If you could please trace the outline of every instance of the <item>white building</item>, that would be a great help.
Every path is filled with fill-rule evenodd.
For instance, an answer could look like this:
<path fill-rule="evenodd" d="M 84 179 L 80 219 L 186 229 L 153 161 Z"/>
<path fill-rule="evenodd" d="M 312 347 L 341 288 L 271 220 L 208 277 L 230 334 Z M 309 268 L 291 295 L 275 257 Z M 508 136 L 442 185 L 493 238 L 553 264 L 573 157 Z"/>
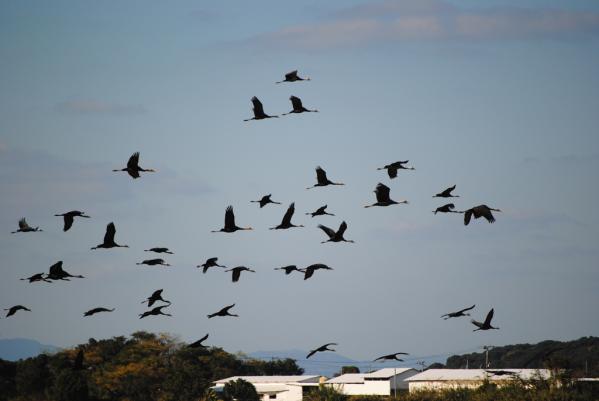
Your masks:
<path fill-rule="evenodd" d="M 271 400 L 286 401 L 301 401 L 304 393 L 310 389 L 318 386 L 320 381 L 321 376 L 315 375 L 297 375 L 293 376 L 236 376 L 216 381 L 212 388 L 217 392 L 221 392 L 225 384 L 231 381 L 242 379 L 252 384 L 263 401 Z"/>
<path fill-rule="evenodd" d="M 331 386 L 338 391 L 348 395 L 392 395 L 395 390 L 407 390 L 409 386 L 406 379 L 417 374 L 417 370 L 410 368 L 384 368 L 371 373 L 345 374 L 329 380 L 325 382 L 325 385 Z"/>
<path fill-rule="evenodd" d="M 514 379 L 531 380 L 538 378 L 544 379 L 548 379 L 552 376 L 550 370 L 544 369 L 438 369 L 430 369 L 417 374 L 407 379 L 409 386 L 409 391 L 430 390 L 457 388 L 475 388 L 481 385 L 485 380 L 498 385 Z"/>

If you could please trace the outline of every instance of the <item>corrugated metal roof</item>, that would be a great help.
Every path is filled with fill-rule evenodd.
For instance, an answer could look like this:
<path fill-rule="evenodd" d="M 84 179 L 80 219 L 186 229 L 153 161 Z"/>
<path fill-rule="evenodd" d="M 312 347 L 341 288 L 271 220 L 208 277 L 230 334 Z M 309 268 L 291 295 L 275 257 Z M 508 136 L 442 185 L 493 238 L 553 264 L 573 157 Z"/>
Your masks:
<path fill-rule="evenodd" d="M 359 384 L 364 383 L 364 378 L 365 374 L 357 373 L 352 373 L 348 374 L 344 374 L 326 381 L 325 383 L 338 384 Z"/>
<path fill-rule="evenodd" d="M 296 375 L 292 376 L 235 376 L 218 380 L 213 383 L 222 384 L 239 379 L 242 379 L 251 383 L 290 383 L 313 382 L 318 382 L 320 376 L 316 375 Z"/>
<path fill-rule="evenodd" d="M 392 376 L 401 374 L 408 371 L 413 370 L 417 372 L 415 369 L 402 367 L 400 368 L 394 368 L 384 368 L 371 373 L 365 374 L 364 377 L 366 380 L 371 379 L 380 379 L 391 378 Z"/>
<path fill-rule="evenodd" d="M 518 378 L 526 380 L 535 378 L 539 376 L 544 379 L 550 378 L 551 374 L 549 370 L 545 369 L 490 369 L 486 370 L 482 369 L 431 369 L 422 372 L 411 377 L 405 380 L 410 382 L 415 381 L 455 381 L 482 380 L 487 379 L 491 381 L 504 380 L 510 380 L 517 377 Z M 503 372 L 510 372 L 513 374 L 500 374 Z M 498 374 L 492 372 L 497 370 Z"/>

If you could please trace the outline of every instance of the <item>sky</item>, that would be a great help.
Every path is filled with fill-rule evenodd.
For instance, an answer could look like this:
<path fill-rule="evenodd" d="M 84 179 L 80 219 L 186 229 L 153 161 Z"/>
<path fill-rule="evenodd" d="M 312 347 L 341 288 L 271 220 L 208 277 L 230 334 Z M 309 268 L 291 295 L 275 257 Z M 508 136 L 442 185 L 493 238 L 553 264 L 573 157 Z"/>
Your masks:
<path fill-rule="evenodd" d="M 363 361 L 400 350 L 422 356 L 477 350 L 482 346 L 570 339 L 599 334 L 599 320 L 594 318 L 599 301 L 599 215 L 597 211 L 599 159 L 599 6 L 596 1 L 452 1 L 448 0 L 207 2 L 59 1 L 2 2 L 0 9 L 0 253 L 3 274 L 0 283 L 0 308 L 21 304 L 33 309 L 0 321 L 0 338 L 24 337 L 63 347 L 141 330 L 170 333 L 187 342 L 210 333 L 209 344 L 233 351 L 308 349 L 335 341 L 340 354 Z M 483 203 L 501 210 L 494 225 L 478 219 L 465 228 L 461 216 L 430 213 L 446 201 L 431 196 L 454 184 L 458 211 Z M 299 96 L 306 107 L 320 112 L 250 122 L 252 95 L 261 99 L 268 114 L 290 112 L 289 95 Z M 497 330 L 473 333 L 469 318 L 442 320 L 440 315 L 476 304 L 472 317 L 480 321 L 494 307 Z M 67 271 L 87 278 L 65 282 L 29 284 L 18 279 L 43 272 L 60 259 Z M 137 318 L 145 309 L 140 302 L 161 287 L 173 317 Z M 217 268 L 205 274 L 195 267 L 214 255 L 226 266 L 248 266 L 257 272 L 243 274 L 238 284 Z M 389 185 L 393 200 L 407 199 L 410 204 L 365 209 L 378 182 Z M 335 270 L 318 272 L 306 282 L 297 273 L 287 276 L 273 268 L 293 264 L 303 267 L 323 262 Z M 138 266 L 152 246 L 170 247 L 169 268 Z M 140 166 L 157 169 L 136 180 L 111 169 L 122 168 L 133 152 L 141 152 Z M 325 237 L 318 224 L 337 228 L 344 219 L 349 226 L 345 236 L 356 243 L 321 244 Z M 238 224 L 255 230 L 229 234 L 209 232 L 221 228 L 226 207 L 233 204 Z M 130 249 L 89 250 L 101 242 L 108 222 L 116 223 L 116 240 Z M 403 159 L 415 167 L 392 180 L 376 168 Z M 316 182 L 314 168 L 319 165 L 344 186 L 304 189 Z M 82 209 L 93 218 L 80 220 L 65 234 L 58 213 Z M 295 202 L 294 222 L 305 228 L 274 230 L 291 202 Z M 207 319 L 207 315 L 233 302 L 239 318 Z M 312 81 L 275 85 L 287 72 L 296 69 Z M 22 216 L 44 232 L 12 234 Z M 249 202 L 269 193 L 283 205 L 258 206 Z M 84 311 L 101 305 L 117 311 L 84 318 Z M 313 217 L 304 215 L 325 204 L 335 216 Z"/>

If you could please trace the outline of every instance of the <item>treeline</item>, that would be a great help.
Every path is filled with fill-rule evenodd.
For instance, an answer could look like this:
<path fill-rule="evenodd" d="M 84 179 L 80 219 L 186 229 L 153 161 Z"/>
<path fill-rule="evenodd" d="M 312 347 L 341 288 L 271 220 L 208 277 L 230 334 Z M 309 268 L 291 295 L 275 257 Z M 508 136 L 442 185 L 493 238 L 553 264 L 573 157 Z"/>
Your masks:
<path fill-rule="evenodd" d="M 49 355 L 43 354 L 36 357 L 14 362 L 0 360 L 0 401 L 123 401 L 179 401 L 198 400 L 210 395 L 208 390 L 215 380 L 237 375 L 300 375 L 304 372 L 292 359 L 265 361 L 243 358 L 226 352 L 220 348 L 191 348 L 168 335 L 137 332 L 128 337 L 121 336 L 99 341 L 91 339 L 85 344 Z"/>
<path fill-rule="evenodd" d="M 496 347 L 489 350 L 489 358 L 490 368 L 534 368 L 567 369 L 573 377 L 599 377 L 599 337 L 583 337 L 577 340 L 564 342 L 556 341 L 545 341 L 535 344 L 519 344 Z M 485 352 L 448 357 L 445 367 L 450 368 L 485 368 Z"/>

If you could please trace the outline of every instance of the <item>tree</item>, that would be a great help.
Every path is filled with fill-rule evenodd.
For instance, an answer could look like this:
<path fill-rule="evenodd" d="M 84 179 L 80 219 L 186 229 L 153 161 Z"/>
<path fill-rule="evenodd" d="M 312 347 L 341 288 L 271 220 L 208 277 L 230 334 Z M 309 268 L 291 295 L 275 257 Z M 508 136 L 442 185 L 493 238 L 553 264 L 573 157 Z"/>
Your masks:
<path fill-rule="evenodd" d="M 343 366 L 341 370 L 341 374 L 355 374 L 360 373 L 360 369 L 358 367 L 349 365 L 351 366 Z"/>
<path fill-rule="evenodd" d="M 231 401 L 235 400 L 242 401 L 259 401 L 260 398 L 254 386 L 250 383 L 242 379 L 237 380 L 226 383 L 223 389 L 223 399 L 226 401 Z"/>
<path fill-rule="evenodd" d="M 57 377 L 49 393 L 51 399 L 55 401 L 71 401 L 75 400 L 80 401 L 87 401 L 89 398 L 89 393 L 86 378 L 84 372 L 71 370 L 63 370 Z"/>

